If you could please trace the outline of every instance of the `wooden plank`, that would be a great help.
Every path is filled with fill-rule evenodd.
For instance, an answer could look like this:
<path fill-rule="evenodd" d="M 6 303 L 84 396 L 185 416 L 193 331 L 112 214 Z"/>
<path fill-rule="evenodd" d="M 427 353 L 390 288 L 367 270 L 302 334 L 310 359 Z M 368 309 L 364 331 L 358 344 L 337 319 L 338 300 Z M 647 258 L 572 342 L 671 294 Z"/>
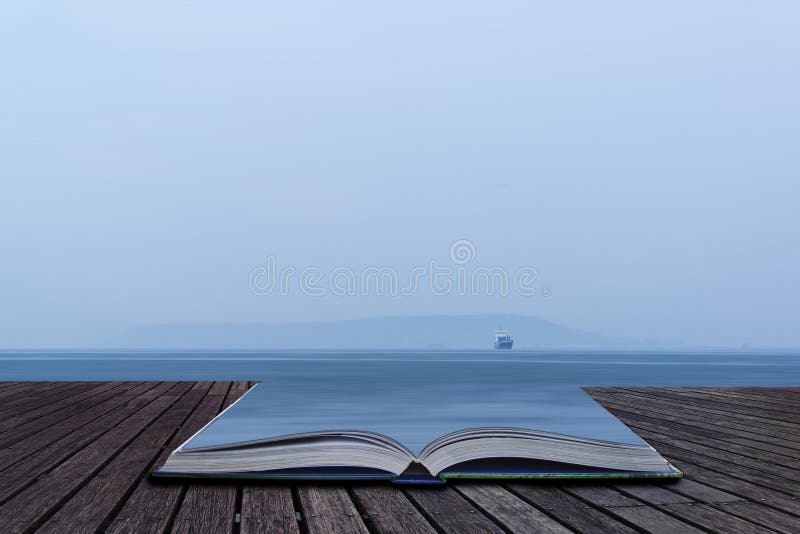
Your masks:
<path fill-rule="evenodd" d="M 720 511 L 705 504 L 694 503 L 694 501 L 659 485 L 635 483 L 616 486 L 622 491 L 637 498 L 682 521 L 703 528 L 716 524 L 718 528 L 723 529 L 727 532 L 747 532 L 748 525 L 740 519 L 724 517 L 725 513 Z M 653 512 L 635 513 L 627 511 L 613 510 L 612 513 L 633 522 L 636 526 L 650 530 L 648 521 L 637 522 L 645 517 L 657 519 L 658 524 L 671 528 L 671 521 L 667 521 Z M 750 525 L 751 530 L 758 533 L 759 529 Z"/>
<path fill-rule="evenodd" d="M 759 409 L 748 409 L 746 405 L 738 405 L 713 401 L 700 395 L 694 395 L 688 392 L 681 395 L 671 393 L 660 388 L 653 388 L 646 391 L 634 391 L 621 389 L 625 394 L 629 393 L 634 396 L 660 399 L 666 404 L 672 406 L 683 407 L 687 405 L 688 401 L 699 401 L 695 404 L 700 407 L 704 413 L 727 417 L 733 417 L 747 421 L 764 428 L 770 428 L 779 427 L 794 431 L 800 430 L 800 423 L 787 421 L 783 413 L 775 413 Z"/>
<path fill-rule="evenodd" d="M 750 438 L 740 438 L 732 434 L 739 431 L 732 430 L 730 435 L 714 435 L 716 430 L 710 430 L 708 424 L 701 421 L 693 422 L 691 426 L 641 415 L 627 410 L 620 409 L 614 404 L 603 405 L 613 414 L 622 420 L 627 421 L 629 425 L 671 435 L 678 431 L 684 432 L 688 436 L 702 436 L 707 443 L 711 443 L 718 448 L 726 448 L 731 443 L 730 450 L 742 451 L 749 450 L 749 455 L 760 459 L 762 452 L 782 455 L 781 461 L 793 463 L 797 461 L 800 450 L 786 448 L 786 443 L 794 447 L 799 445 L 780 438 L 771 439 L 760 435 L 757 439 L 765 441 L 751 441 Z M 747 440 L 741 443 L 741 439 Z"/>
<path fill-rule="evenodd" d="M 376 484 L 368 486 L 357 486 L 352 488 L 351 492 L 355 503 L 362 512 L 365 521 L 370 531 L 385 534 L 433 534 L 437 531 L 430 525 L 424 517 L 398 488 L 385 485 Z"/>
<path fill-rule="evenodd" d="M 693 500 L 670 490 L 668 485 L 640 483 L 632 483 L 617 484 L 614 488 L 625 494 L 632 496 L 642 502 L 639 507 L 631 506 L 629 502 L 623 502 L 621 506 L 609 506 L 608 513 L 633 524 L 638 528 L 648 532 L 697 532 L 690 517 L 684 517 L 679 513 L 665 514 L 666 510 L 663 505 L 684 504 L 694 504 Z"/>
<path fill-rule="evenodd" d="M 172 532 L 183 534 L 229 534 L 233 532 L 235 515 L 235 491 L 229 491 L 229 487 L 221 484 L 203 483 L 192 483 L 189 488 L 193 491 L 187 492 L 173 526 Z"/>
<path fill-rule="evenodd" d="M 733 436 L 709 436 L 707 431 L 700 426 L 689 429 L 679 428 L 673 424 L 666 424 L 653 418 L 625 412 L 625 418 L 640 428 L 674 437 L 680 437 L 688 441 L 759 460 L 765 460 L 773 464 L 778 464 L 794 469 L 800 468 L 800 460 L 797 456 L 800 452 L 795 450 L 758 442 L 751 442 L 747 445 L 740 444 L 733 440 Z"/>
<path fill-rule="evenodd" d="M 686 522 L 673 517 L 657 509 L 646 506 L 640 507 L 624 507 L 608 508 L 607 510 L 619 519 L 629 522 L 639 529 L 652 534 L 672 534 L 676 533 L 687 534 L 698 534 L 704 532 Z"/>
<path fill-rule="evenodd" d="M 790 497 L 783 493 L 754 483 L 746 479 L 731 476 L 730 471 L 733 466 L 728 466 L 728 471 L 717 471 L 694 463 L 687 459 L 680 462 L 680 467 L 688 478 L 747 499 L 763 502 L 767 506 L 798 515 L 800 515 L 800 500 Z"/>
<path fill-rule="evenodd" d="M 744 502 L 737 502 L 718 505 L 718 508 L 725 513 L 739 517 L 779 532 L 790 534 L 797 534 L 800 530 L 800 518 L 792 515 L 769 508 L 760 503 Z"/>
<path fill-rule="evenodd" d="M 774 531 L 762 527 L 751 522 L 727 513 L 721 509 L 705 504 L 670 504 L 662 508 L 671 514 L 678 516 L 683 520 L 688 521 L 702 528 L 717 532 L 724 532 L 728 534 L 768 534 Z"/>
<path fill-rule="evenodd" d="M 153 461 L 167 441 L 192 412 L 206 393 L 201 390 L 192 390 L 185 393 L 147 428 L 126 446 L 108 463 L 98 472 L 46 522 L 36 531 L 43 534 L 50 533 L 87 531 L 93 532 L 100 527 L 112 511 L 120 505 L 121 501 L 135 483 L 148 473 Z"/>
<path fill-rule="evenodd" d="M 563 490 L 578 497 L 596 507 L 635 506 L 645 506 L 639 501 L 627 496 L 613 488 L 608 486 L 603 486 L 596 484 L 564 484 Z"/>
<path fill-rule="evenodd" d="M 688 391 L 679 391 L 666 388 L 638 389 L 621 389 L 621 391 L 651 397 L 658 397 L 680 405 L 686 405 L 688 400 L 694 405 L 700 406 L 704 411 L 725 417 L 727 415 L 744 418 L 754 421 L 758 421 L 761 425 L 780 426 L 787 428 L 800 428 L 800 420 L 795 413 L 791 412 L 789 408 L 779 410 L 766 408 L 755 401 L 748 399 L 731 400 L 706 393 L 696 393 Z"/>
<path fill-rule="evenodd" d="M 681 402 L 661 397 L 655 392 L 648 394 L 620 390 L 609 391 L 605 390 L 600 392 L 594 391 L 591 394 L 604 403 L 612 403 L 619 404 L 644 416 L 656 416 L 660 418 L 673 418 L 674 422 L 701 421 L 715 429 L 722 431 L 736 429 L 748 432 L 756 440 L 756 434 L 770 438 L 775 437 L 780 429 L 776 428 L 782 425 L 789 425 L 787 430 L 795 430 L 792 424 L 742 413 L 737 413 L 712 409 L 704 404 L 687 402 L 689 398 Z M 647 411 L 642 410 L 642 406 L 647 406 Z M 790 443 L 785 443 L 789 448 L 793 448 Z"/>
<path fill-rule="evenodd" d="M 227 395 L 229 389 L 231 384 L 229 381 L 216 381 L 207 395 L 214 396 L 223 396 Z"/>
<path fill-rule="evenodd" d="M 4 381 L 0 383 L 0 399 L 10 393 L 6 393 L 8 392 L 12 393 L 20 389 L 25 389 L 33 387 L 40 382 L 30 381 Z"/>
<path fill-rule="evenodd" d="M 123 507 L 108 527 L 108 532 L 116 533 L 139 532 L 164 532 L 176 513 L 187 486 L 183 481 L 160 480 L 150 477 L 144 477 L 128 499 Z M 206 396 L 164 450 L 154 464 L 156 466 L 162 465 L 172 451 L 188 439 L 212 419 L 219 411 L 222 399 L 217 396 Z M 210 388 L 211 384 L 206 382 L 206 386 Z"/>
<path fill-rule="evenodd" d="M 800 392 L 797 387 L 768 387 L 759 386 L 755 387 L 720 388 L 718 389 L 729 389 L 739 391 L 773 399 L 790 399 L 796 402 L 800 403 Z"/>
<path fill-rule="evenodd" d="M 658 450 L 675 458 L 690 460 L 705 465 L 713 465 L 724 472 L 732 471 L 732 475 L 754 481 L 775 489 L 783 491 L 789 495 L 794 496 L 800 495 L 800 485 L 796 480 L 775 475 L 757 467 L 751 467 L 749 462 L 745 463 L 743 459 L 735 460 L 728 460 L 706 454 L 700 454 L 692 444 L 664 438 L 660 436 L 656 436 L 646 431 L 639 429 L 639 434 Z M 791 471 L 787 469 L 787 474 Z"/>
<path fill-rule="evenodd" d="M 249 391 L 250 387 L 246 381 L 236 381 L 232 383 L 224 404 L 223 409 L 229 407 L 232 403 L 236 401 Z"/>
<path fill-rule="evenodd" d="M 794 480 L 800 479 L 800 461 L 786 456 L 763 451 L 755 451 L 747 447 L 718 440 L 707 438 L 699 434 L 686 432 L 650 423 L 639 418 L 628 417 L 629 425 L 633 430 L 642 435 L 648 434 L 652 439 L 680 445 L 682 448 L 712 457 L 763 470 L 773 474 Z"/>
<path fill-rule="evenodd" d="M 5 501 L 29 485 L 39 477 L 85 447 L 99 436 L 113 429 L 129 417 L 139 412 L 143 407 L 152 402 L 174 386 L 174 383 L 161 383 L 147 390 L 148 383 L 143 386 L 144 391 L 133 391 L 129 401 L 119 408 L 103 416 L 55 441 L 44 448 L 16 462 L 0 473 L 0 503 Z"/>
<path fill-rule="evenodd" d="M 5 415 L 8 411 L 12 411 L 20 406 L 24 406 L 32 410 L 41 406 L 45 406 L 62 398 L 82 392 L 104 384 L 108 384 L 110 382 L 96 381 L 82 381 L 68 382 L 53 382 L 43 383 L 37 387 L 24 391 L 18 393 L 9 397 L 5 397 L 0 408 L 0 415 Z"/>
<path fill-rule="evenodd" d="M 563 524 L 579 532 L 593 534 L 634 533 L 635 531 L 623 523 L 592 507 L 576 497 L 555 486 L 547 485 L 528 484 L 516 482 L 506 485 L 509 489 Z"/>
<path fill-rule="evenodd" d="M 299 530 L 296 511 L 293 504 L 291 489 L 287 487 L 266 485 L 251 485 L 243 487 L 241 519 L 241 534 L 259 534 L 263 533 L 286 534 L 299 534 Z"/>
<path fill-rule="evenodd" d="M 139 394 L 154 387 L 157 383 L 126 383 L 116 390 L 116 394 L 106 401 L 99 404 L 94 408 L 65 419 L 39 431 L 29 435 L 9 446 L 0 449 L 0 471 L 16 463 L 78 429 L 83 429 L 87 424 L 95 422 L 101 417 L 111 411 L 116 410 L 127 401 Z"/>
<path fill-rule="evenodd" d="M 726 420 L 734 420 L 747 423 L 759 429 L 772 430 L 774 426 L 786 425 L 790 428 L 797 424 L 751 414 L 744 410 L 722 410 L 714 407 L 712 402 L 671 394 L 658 388 L 631 389 L 615 388 L 583 388 L 593 396 L 603 397 L 613 401 L 633 403 L 640 406 L 647 405 L 648 410 L 668 413 L 675 409 L 696 417 L 708 418 L 714 416 L 720 417 Z"/>
<path fill-rule="evenodd" d="M 9 406 L 13 406 L 19 404 L 19 399 L 28 400 L 43 400 L 68 390 L 75 390 L 84 386 L 91 387 L 92 383 L 88 381 L 34 381 L 36 382 L 21 383 L 22 385 L 17 387 L 11 388 L 2 395 L 3 401 L 0 413 L 5 412 Z"/>
<path fill-rule="evenodd" d="M 782 446 L 742 437 L 730 436 L 725 438 L 725 442 L 746 446 L 757 451 L 762 450 L 779 454 L 796 459 L 800 459 L 800 450 L 792 450 Z"/>
<path fill-rule="evenodd" d="M 19 532 L 33 528 L 50 513 L 68 496 L 75 492 L 92 477 L 131 440 L 179 399 L 190 385 L 183 383 L 176 383 L 168 393 L 159 397 L 126 420 L 126 424 L 118 426 L 91 443 L 76 454 L 40 478 L 0 507 L 0 532 L 9 533 Z"/>
<path fill-rule="evenodd" d="M 216 484 L 212 486 L 203 484 L 191 483 L 187 488 L 184 498 L 177 513 L 174 528 L 180 532 L 228 532 L 227 527 L 232 528 L 232 523 L 226 519 L 235 515 L 234 505 L 238 490 L 236 486 L 229 484 Z M 231 382 L 214 382 L 207 395 L 213 399 L 218 399 L 223 409 L 239 398 L 238 390 L 231 392 Z M 194 508 L 197 503 L 203 503 L 206 498 L 211 498 L 206 505 L 209 509 L 203 514 L 196 514 Z M 214 518 L 211 524 L 204 523 L 210 518 Z"/>
<path fill-rule="evenodd" d="M 40 400 L 45 399 L 58 394 L 64 390 L 69 389 L 75 389 L 86 382 L 31 382 L 10 389 L 0 396 L 0 419 L 5 419 L 11 408 L 24 404 L 32 399 Z"/>
<path fill-rule="evenodd" d="M 300 485 L 297 490 L 302 511 L 302 516 L 309 533 L 334 534 L 364 533 L 368 532 L 362 519 L 346 490 L 340 487 L 308 485 Z"/>
<path fill-rule="evenodd" d="M 684 495 L 696 501 L 707 503 L 726 503 L 744 501 L 745 499 L 710 486 L 685 478 L 665 484 L 668 489 Z"/>
<path fill-rule="evenodd" d="M 798 405 L 789 405 L 772 402 L 763 398 L 746 396 L 739 394 L 721 394 L 709 389 L 705 391 L 691 388 L 658 388 L 658 393 L 673 395 L 669 398 L 699 400 L 702 404 L 711 403 L 715 407 L 731 411 L 735 413 L 751 413 L 755 415 L 769 416 L 781 420 L 796 422 L 800 421 L 797 412 Z M 635 388 L 636 391 L 648 391 L 641 388 Z"/>
<path fill-rule="evenodd" d="M 702 396 L 735 397 L 736 389 L 718 392 L 694 391 L 685 404 L 650 394 L 602 393 L 599 401 L 626 408 L 610 408 L 686 472 L 687 478 L 668 484 L 618 483 L 613 486 L 584 484 L 548 485 L 516 482 L 506 485 L 457 483 L 444 488 L 398 488 L 382 485 L 352 487 L 302 486 L 296 491 L 300 510 L 295 510 L 290 487 L 247 483 L 241 491 L 242 533 L 270 531 L 294 533 L 327 531 L 418 532 L 552 531 L 617 532 L 676 530 L 689 533 L 694 528 L 731 532 L 799 532 L 798 443 L 786 438 L 786 428 L 742 418 L 740 414 L 708 412 Z M 0 385 L 0 392 L 28 390 L 26 396 L 53 425 L 22 437 L 13 447 L 0 448 L 0 503 L 8 481 L 12 487 L 0 509 L 0 529 L 3 533 L 38 527 L 45 531 L 103 531 L 107 525 L 112 532 L 162 532 L 171 527 L 178 532 L 235 532 L 236 485 L 154 482 L 144 475 L 148 467 L 166 456 L 172 449 L 245 391 L 248 383 L 238 381 L 229 385 L 198 384 L 181 394 L 166 391 L 176 384 L 121 385 L 115 396 L 109 388 L 107 398 L 73 414 L 75 404 L 89 400 L 88 390 L 69 393 L 72 384 L 57 384 L 59 393 L 53 395 L 52 383 Z M 196 393 L 196 408 L 185 411 L 183 420 L 165 418 L 193 390 L 225 392 L 211 397 Z M 34 391 L 56 398 L 50 404 L 35 398 Z M 144 421 L 141 411 L 154 404 L 149 419 Z M 756 392 L 747 390 L 737 401 L 756 396 Z M 781 389 L 768 394 L 787 399 Z M 56 410 L 53 403 L 72 399 Z M 93 450 L 101 456 L 93 459 L 86 451 Z M 766 413 L 747 409 L 745 415 Z M 800 401 L 799 388 L 791 398 Z M 662 418 L 659 412 L 672 415 L 672 419 Z M 294 512 L 303 512 L 299 524 Z M 673 396 L 682 391 L 666 390 Z M 61 419 L 49 415 L 61 412 Z"/>
<path fill-rule="evenodd" d="M 800 451 L 800 443 L 779 437 L 780 433 L 773 429 L 766 429 L 753 425 L 747 421 L 739 422 L 733 417 L 720 420 L 709 414 L 694 409 L 671 406 L 662 407 L 649 404 L 647 399 L 629 399 L 625 397 L 613 396 L 597 393 L 594 397 L 608 410 L 624 419 L 633 417 L 648 421 L 654 424 L 667 424 L 671 427 L 709 436 L 715 436 L 726 441 L 735 437 L 744 437 L 769 444 L 780 446 L 786 449 L 786 454 L 796 456 Z M 798 451 L 792 454 L 788 451 Z"/>
<path fill-rule="evenodd" d="M 440 531 L 457 533 L 502 532 L 501 528 L 488 518 L 451 487 L 410 487 L 405 490 L 407 495 L 430 521 L 437 526 Z"/>
<path fill-rule="evenodd" d="M 455 488 L 484 513 L 488 515 L 505 528 L 513 532 L 527 532 L 567 534 L 571 531 L 542 512 L 498 485 L 494 484 L 460 484 Z"/>
<path fill-rule="evenodd" d="M 34 436 L 41 438 L 43 431 L 54 437 L 58 437 L 52 434 L 53 428 L 60 426 L 75 417 L 80 418 L 88 412 L 96 414 L 97 406 L 120 397 L 126 390 L 131 388 L 133 384 L 121 382 L 114 387 L 97 394 L 91 394 L 85 399 L 73 399 L 74 404 L 65 404 L 61 410 L 43 416 L 31 421 L 17 429 L 12 429 L 0 435 L 0 448 L 22 448 L 24 443 L 31 444 L 33 440 L 40 446 L 47 444 Z"/>
<path fill-rule="evenodd" d="M 0 423 L 0 431 L 4 432 L 10 429 L 17 429 L 25 422 L 36 418 L 43 414 L 49 413 L 57 409 L 61 409 L 65 404 L 69 404 L 69 398 L 97 388 L 106 389 L 116 384 L 109 382 L 94 383 L 90 382 L 72 383 L 61 384 L 53 389 L 48 389 L 42 392 L 34 392 L 12 400 L 6 400 L 2 405 L 2 414 L 3 419 Z"/>
<path fill-rule="evenodd" d="M 695 528 L 689 525 L 696 524 L 691 517 L 682 516 L 679 509 L 669 509 L 672 513 L 665 515 L 667 511 L 664 505 L 684 504 L 689 505 L 694 504 L 693 500 L 670 490 L 668 486 L 663 486 L 658 484 L 634 483 L 617 484 L 614 488 L 625 494 L 632 496 L 645 503 L 638 507 L 630 506 L 630 502 L 623 502 L 621 506 L 609 506 L 608 513 L 620 518 L 647 532 L 698 532 Z M 611 502 L 602 504 L 615 504 Z"/>
<path fill-rule="evenodd" d="M 743 391 L 737 388 L 680 388 L 681 391 L 690 391 L 700 393 L 705 393 L 716 397 L 727 398 L 733 398 L 743 400 L 752 400 L 761 403 L 765 403 L 769 405 L 786 408 L 800 408 L 800 398 L 796 398 L 784 396 L 778 396 L 768 395 L 764 390 L 757 394 Z"/>
<path fill-rule="evenodd" d="M 5 447 L 43 429 L 48 428 L 66 418 L 92 408 L 98 404 L 118 394 L 119 387 L 124 387 L 122 383 L 105 383 L 97 389 L 90 390 L 68 400 L 63 400 L 46 413 L 42 412 L 27 414 L 12 418 L 6 421 L 15 421 L 19 425 L 0 433 L 0 447 Z"/>

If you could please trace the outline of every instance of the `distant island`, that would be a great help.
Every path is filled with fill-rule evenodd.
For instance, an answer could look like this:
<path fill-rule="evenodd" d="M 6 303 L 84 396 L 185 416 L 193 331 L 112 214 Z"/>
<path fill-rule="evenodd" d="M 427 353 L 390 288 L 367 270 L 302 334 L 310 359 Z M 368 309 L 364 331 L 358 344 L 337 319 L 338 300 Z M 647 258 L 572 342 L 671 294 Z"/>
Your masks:
<path fill-rule="evenodd" d="M 101 343 L 106 348 L 219 349 L 425 349 L 432 350 L 455 349 L 492 349 L 495 329 L 502 327 L 513 335 L 516 349 L 664 348 L 674 347 L 674 344 L 616 338 L 575 329 L 531 316 L 499 314 L 471 315 L 388 316 L 334 321 L 278 323 L 186 323 L 145 325 L 130 328 L 120 335 Z"/>

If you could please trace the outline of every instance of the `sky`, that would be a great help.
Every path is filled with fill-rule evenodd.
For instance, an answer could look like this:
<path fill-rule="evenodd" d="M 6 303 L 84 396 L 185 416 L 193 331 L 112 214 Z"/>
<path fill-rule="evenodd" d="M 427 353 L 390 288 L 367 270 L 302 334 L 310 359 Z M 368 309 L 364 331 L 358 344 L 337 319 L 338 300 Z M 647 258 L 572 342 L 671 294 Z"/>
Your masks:
<path fill-rule="evenodd" d="M 383 315 L 520 313 L 615 337 L 662 340 L 712 346 L 800 347 L 800 209 L 800 4 L 791 1 L 627 2 L 209 2 L 6 2 L 0 22 L 0 347 L 73 347 L 96 344 L 131 326 L 156 323 L 329 320 Z M 297 283 L 264 295 L 269 257 L 279 269 L 320 272 L 315 288 L 337 267 L 360 276 L 368 268 L 392 269 L 402 281 L 417 267 L 442 266 L 470 277 L 476 268 L 497 268 L 512 278 L 522 268 L 535 273 L 535 294 L 437 291 L 423 284 L 407 294 L 311 294 Z M 460 245 L 468 257 L 450 255 Z"/>

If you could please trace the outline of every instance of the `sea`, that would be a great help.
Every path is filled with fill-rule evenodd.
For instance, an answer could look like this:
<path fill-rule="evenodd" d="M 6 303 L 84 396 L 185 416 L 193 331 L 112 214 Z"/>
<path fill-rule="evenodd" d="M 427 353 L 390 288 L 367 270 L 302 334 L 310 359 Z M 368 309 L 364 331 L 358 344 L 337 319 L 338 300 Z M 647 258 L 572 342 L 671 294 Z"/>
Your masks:
<path fill-rule="evenodd" d="M 449 431 L 486 426 L 520 427 L 631 444 L 638 439 L 580 389 L 584 386 L 800 386 L 800 352 L 711 351 L 681 352 L 541 351 L 298 351 L 0 351 L 0 380 L 244 380 L 261 382 L 247 397 L 240 408 L 211 437 L 217 441 L 242 442 L 264 437 L 327 429 L 370 430 L 397 438 L 417 452 L 426 444 Z"/>
<path fill-rule="evenodd" d="M 514 349 L 509 351 L 479 350 L 401 351 L 394 350 L 266 351 L 235 350 L 227 351 L 156 351 L 0 351 L 0 380 L 247 380 L 268 382 L 288 377 L 307 382 L 309 386 L 334 381 L 348 381 L 350 376 L 362 377 L 365 370 L 375 377 L 402 380 L 432 376 L 443 382 L 455 376 L 478 383 L 488 380 L 510 380 L 522 376 L 541 384 L 578 387 L 591 386 L 800 386 L 800 351 L 710 351 L 678 352 L 592 351 L 527 351 Z"/>

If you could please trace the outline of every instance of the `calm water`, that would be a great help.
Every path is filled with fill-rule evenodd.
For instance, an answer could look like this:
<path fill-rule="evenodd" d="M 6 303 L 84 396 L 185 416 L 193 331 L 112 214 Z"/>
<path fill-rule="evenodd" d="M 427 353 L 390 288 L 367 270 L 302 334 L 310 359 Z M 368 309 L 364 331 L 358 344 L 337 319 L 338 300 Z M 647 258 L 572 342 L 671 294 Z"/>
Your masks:
<path fill-rule="evenodd" d="M 362 351 L 358 352 L 338 351 L 319 352 L 289 351 L 252 352 L 248 351 L 208 352 L 20 352 L 0 351 L 0 380 L 168 380 L 190 379 L 219 380 L 264 380 L 277 377 L 292 377 L 326 381 L 347 379 L 348 370 L 370 368 L 378 375 L 433 375 L 445 377 L 455 374 L 477 382 L 485 380 L 487 375 L 500 379 L 523 374 L 544 384 L 570 386 L 651 385 L 789 385 L 800 386 L 800 353 L 749 353 L 727 352 L 675 353 L 557 352 L 446 351 L 424 352 Z"/>
<path fill-rule="evenodd" d="M 515 352 L 483 351 L 392 352 L 388 351 L 274 352 L 122 352 L 60 353 L 54 352 L 0 353 L 0 380 L 258 380 L 264 382 L 246 398 L 245 420 L 225 427 L 216 437 L 238 441 L 305 431 L 329 429 L 353 429 L 372 430 L 395 437 L 416 451 L 439 435 L 456 429 L 480 426 L 517 426 L 623 442 L 637 439 L 580 391 L 579 386 L 646 385 L 745 385 L 800 386 L 800 353 L 697 353 Z"/>

